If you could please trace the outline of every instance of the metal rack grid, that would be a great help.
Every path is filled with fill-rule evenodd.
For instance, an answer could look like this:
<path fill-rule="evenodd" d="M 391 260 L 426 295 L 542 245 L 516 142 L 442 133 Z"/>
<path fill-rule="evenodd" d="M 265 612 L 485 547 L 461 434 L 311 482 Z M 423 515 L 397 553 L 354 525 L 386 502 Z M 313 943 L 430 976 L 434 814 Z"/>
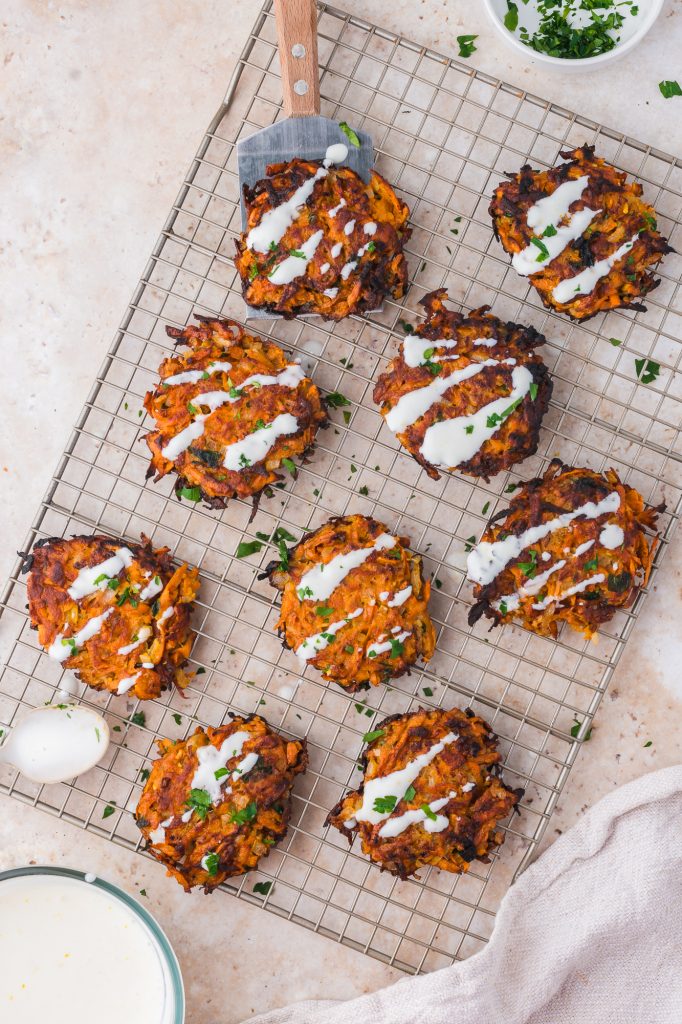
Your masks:
<path fill-rule="evenodd" d="M 244 308 L 231 257 L 240 222 L 235 142 L 281 116 L 274 20 L 268 2 L 256 21 L 221 109 L 208 129 L 34 522 L 26 546 L 39 537 L 100 530 L 133 539 L 142 531 L 202 570 L 192 665 L 199 671 L 184 696 L 174 692 L 140 706 L 127 699 L 76 690 L 118 729 L 106 761 L 69 785 L 37 786 L 3 767 L 0 790 L 128 847 L 141 849 L 132 814 L 157 736 L 186 737 L 198 723 L 218 725 L 228 712 L 262 712 L 277 729 L 308 738 L 311 766 L 296 788 L 291 832 L 254 873 L 231 881 L 226 890 L 410 972 L 431 970 L 478 951 L 491 933 L 496 907 L 515 873 L 525 867 L 539 841 L 639 612 L 645 593 L 603 629 L 596 646 L 564 628 L 556 642 L 512 626 L 492 632 L 465 624 L 471 592 L 464 575 L 465 551 L 516 479 L 537 474 L 554 455 L 598 470 L 611 465 L 650 502 L 666 501 L 659 564 L 682 505 L 682 455 L 680 451 L 682 294 L 679 256 L 667 256 L 647 313 L 614 312 L 579 326 L 545 311 L 493 238 L 487 211 L 490 193 L 505 169 L 553 164 L 562 148 L 586 141 L 643 183 L 665 233 L 682 249 L 682 166 L 673 158 L 326 5 L 319 7 L 322 113 L 368 131 L 374 137 L 377 167 L 405 198 L 412 210 L 411 286 L 405 303 L 385 302 L 383 312 L 330 325 L 316 320 L 259 322 L 257 329 L 294 352 L 324 391 L 341 391 L 353 401 L 348 424 L 337 410 L 308 465 L 262 506 L 249 527 L 250 506 L 236 501 L 222 514 L 174 500 L 171 479 L 147 486 L 142 400 L 170 346 L 163 326 L 187 324 L 194 312 L 242 317 Z M 398 446 L 371 401 L 372 385 L 428 290 L 444 286 L 464 309 L 488 302 L 497 315 L 533 324 L 550 339 L 543 355 L 556 381 L 537 456 L 488 484 L 450 475 L 432 482 Z M 410 538 L 435 580 L 432 612 L 439 631 L 438 649 L 428 668 L 354 699 L 299 666 L 274 635 L 275 598 L 257 574 L 272 552 L 237 561 L 233 554 L 240 540 L 282 525 L 295 534 L 348 511 L 371 514 Z M 506 842 L 488 865 L 474 863 L 465 877 L 428 870 L 406 883 L 384 874 L 322 824 L 327 811 L 356 779 L 363 733 L 385 714 L 452 704 L 472 707 L 486 717 L 500 737 L 508 782 L 527 788 L 520 815 L 506 824 Z M 51 700 L 63 680 L 61 668 L 41 652 L 27 623 L 25 584 L 15 571 L 5 595 L 2 634 L 8 660 L 0 684 L 0 721 L 10 725 L 25 709 Z M 649 386 L 636 380 L 635 357 L 659 361 L 661 373 Z M 266 897 L 253 893 L 256 880 L 274 881 Z"/>

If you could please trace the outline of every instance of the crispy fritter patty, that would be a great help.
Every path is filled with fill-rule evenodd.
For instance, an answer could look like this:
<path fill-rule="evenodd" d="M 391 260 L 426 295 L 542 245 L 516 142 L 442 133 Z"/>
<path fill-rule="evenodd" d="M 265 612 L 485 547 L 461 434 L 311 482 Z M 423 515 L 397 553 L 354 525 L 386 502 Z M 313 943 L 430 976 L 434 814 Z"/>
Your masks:
<path fill-rule="evenodd" d="M 191 487 L 213 507 L 223 507 L 230 498 L 258 497 L 264 488 L 282 478 L 276 472 L 283 462 L 302 455 L 313 444 L 318 428 L 327 424 L 327 416 L 317 388 L 297 363 L 288 361 L 283 351 L 275 343 L 249 334 L 236 321 L 199 318 L 201 324 L 188 326 L 182 330 L 166 327 L 167 334 L 188 348 L 164 360 L 159 370 L 161 379 L 156 388 L 145 396 L 144 405 L 158 427 L 145 437 L 153 457 L 147 474 L 158 480 L 172 470 L 177 474 L 176 492 Z"/>
<path fill-rule="evenodd" d="M 538 634 L 555 637 L 562 619 L 591 639 L 601 624 L 610 620 L 618 608 L 629 607 L 648 577 L 657 540 L 647 541 L 644 530 L 654 530 L 657 516 L 666 506 L 647 507 L 638 491 L 622 483 L 613 469 L 601 474 L 584 468 L 572 468 L 554 459 L 543 476 L 523 483 L 511 501 L 510 508 L 497 513 L 468 557 L 468 577 L 475 582 L 474 594 L 477 599 L 468 616 L 472 625 L 485 613 L 495 625 L 516 619 Z"/>
<path fill-rule="evenodd" d="M 289 318 L 305 313 L 316 313 L 329 320 L 339 320 L 351 314 L 378 308 L 385 296 L 402 297 L 407 283 L 407 266 L 402 247 L 410 233 L 406 226 L 409 210 L 380 175 L 372 171 L 368 185 L 350 167 L 326 166 L 320 162 L 298 159 L 268 166 L 267 175 L 252 188 L 243 186 L 248 229 L 236 243 L 235 265 L 241 277 L 244 299 L 249 305 L 270 310 Z M 302 204 L 293 203 L 296 212 L 282 223 L 280 210 L 273 218 L 273 211 L 297 196 Z M 315 179 L 310 195 L 305 185 Z"/>
<path fill-rule="evenodd" d="M 595 155 L 593 147 L 585 145 L 572 151 L 561 152 L 561 158 L 566 161 L 546 171 L 535 170 L 525 165 L 496 188 L 489 210 L 497 236 L 519 273 L 526 274 L 547 307 L 567 314 L 575 320 L 583 320 L 605 310 L 623 307 L 641 310 L 646 308 L 638 301 L 659 284 L 651 271 L 666 253 L 673 251 L 657 229 L 655 209 L 642 199 L 642 187 Z M 581 185 L 566 184 L 587 177 Z M 554 200 L 545 199 L 554 193 Z"/>
<path fill-rule="evenodd" d="M 304 664 L 312 664 L 327 678 L 352 692 L 404 674 L 420 658 L 428 662 L 435 648 L 435 632 L 427 610 L 431 583 L 423 580 L 421 558 L 408 550 L 409 538 L 391 536 L 384 525 L 360 514 L 331 520 L 290 549 L 286 568 L 279 562 L 272 563 L 264 573 L 282 594 L 281 612 L 277 627 L 287 647 L 295 651 Z"/>
<path fill-rule="evenodd" d="M 391 431 L 434 480 L 440 477 L 439 470 L 455 470 L 487 479 L 537 451 L 540 426 L 552 393 L 552 382 L 544 363 L 534 350 L 546 341 L 534 328 L 501 321 L 482 307 L 466 315 L 445 308 L 446 290 L 429 293 L 421 302 L 427 312 L 427 320 L 403 340 L 400 353 L 380 377 L 374 389 L 374 397 Z"/>
<path fill-rule="evenodd" d="M 155 549 L 144 535 L 140 544 L 97 535 L 47 539 L 38 542 L 24 560 L 23 572 L 30 570 L 27 585 L 31 624 L 38 629 L 38 640 L 48 653 L 93 688 L 143 699 L 153 699 L 173 683 L 182 689 L 188 681 L 182 669 L 189 656 L 194 637 L 190 624 L 192 605 L 199 588 L 198 570 L 183 564 L 175 569 L 167 548 Z"/>
<path fill-rule="evenodd" d="M 472 860 L 488 861 L 490 852 L 503 843 L 505 837 L 496 827 L 521 800 L 523 789 L 511 790 L 498 776 L 500 756 L 489 724 L 469 710 L 423 710 L 387 718 L 379 724 L 363 757 L 364 778 L 360 788 L 346 794 L 326 819 L 352 842 L 356 832 L 360 835 L 363 852 L 382 868 L 404 879 L 426 864 L 455 873 L 466 872 Z"/>
<path fill-rule="evenodd" d="M 148 850 L 186 890 L 201 884 L 207 893 L 229 877 L 251 871 L 286 834 L 291 811 L 291 793 L 295 775 L 305 771 L 308 759 L 305 740 L 288 740 L 271 728 L 264 719 L 256 715 L 244 719 L 238 717 L 216 729 L 200 727 L 185 741 L 158 740 L 159 758 L 154 761 L 136 810 L 136 823 L 149 843 Z"/>

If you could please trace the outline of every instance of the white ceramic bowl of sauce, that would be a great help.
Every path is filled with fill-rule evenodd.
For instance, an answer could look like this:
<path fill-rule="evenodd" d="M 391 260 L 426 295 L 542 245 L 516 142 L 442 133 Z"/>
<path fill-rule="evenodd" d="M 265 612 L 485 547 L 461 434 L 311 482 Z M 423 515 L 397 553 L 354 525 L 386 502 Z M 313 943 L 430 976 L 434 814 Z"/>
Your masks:
<path fill-rule="evenodd" d="M 626 6 L 618 8 L 620 13 L 625 12 L 625 20 L 620 30 L 613 33 L 620 39 L 611 50 L 591 57 L 578 58 L 556 57 L 536 50 L 522 41 L 518 34 L 520 27 L 524 26 L 532 33 L 537 26 L 539 19 L 535 0 L 515 0 L 518 11 L 518 28 L 513 32 L 505 27 L 504 19 L 509 9 L 506 0 L 484 0 L 487 12 L 494 25 L 509 45 L 531 62 L 564 72 L 585 71 L 594 70 L 629 53 L 648 33 L 661 11 L 664 0 L 632 0 L 638 10 L 637 16 L 632 16 Z M 597 9 L 598 14 L 608 13 Z"/>
<path fill-rule="evenodd" d="M 0 1019 L 3 1024 L 35 1024 L 40 1021 L 58 1024 L 184 1024 L 184 991 L 178 963 L 169 941 L 153 917 L 137 901 L 117 887 L 101 879 L 77 871 L 48 867 L 26 867 L 0 873 Z"/>

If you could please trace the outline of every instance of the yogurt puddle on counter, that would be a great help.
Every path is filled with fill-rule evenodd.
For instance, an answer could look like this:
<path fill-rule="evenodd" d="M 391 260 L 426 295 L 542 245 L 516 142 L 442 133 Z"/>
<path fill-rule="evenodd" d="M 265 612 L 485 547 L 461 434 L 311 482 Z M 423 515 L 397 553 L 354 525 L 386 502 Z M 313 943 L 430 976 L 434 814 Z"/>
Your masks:
<path fill-rule="evenodd" d="M 0 1021 L 4 1024 L 94 1024 L 173 1024 L 177 1020 L 170 983 L 169 969 L 149 928 L 139 916 L 111 892 L 75 877 L 34 872 L 0 879 Z"/>

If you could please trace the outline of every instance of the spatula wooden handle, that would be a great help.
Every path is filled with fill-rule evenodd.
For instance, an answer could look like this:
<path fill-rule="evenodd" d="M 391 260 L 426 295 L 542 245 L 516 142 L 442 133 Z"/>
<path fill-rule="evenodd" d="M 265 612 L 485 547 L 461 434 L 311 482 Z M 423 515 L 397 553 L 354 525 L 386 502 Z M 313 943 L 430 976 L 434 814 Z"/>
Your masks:
<path fill-rule="evenodd" d="M 315 0 L 274 0 L 274 6 L 278 36 L 278 43 L 283 91 L 283 108 L 286 116 L 309 116 L 320 114 L 319 81 L 317 36 L 317 14 Z"/>

